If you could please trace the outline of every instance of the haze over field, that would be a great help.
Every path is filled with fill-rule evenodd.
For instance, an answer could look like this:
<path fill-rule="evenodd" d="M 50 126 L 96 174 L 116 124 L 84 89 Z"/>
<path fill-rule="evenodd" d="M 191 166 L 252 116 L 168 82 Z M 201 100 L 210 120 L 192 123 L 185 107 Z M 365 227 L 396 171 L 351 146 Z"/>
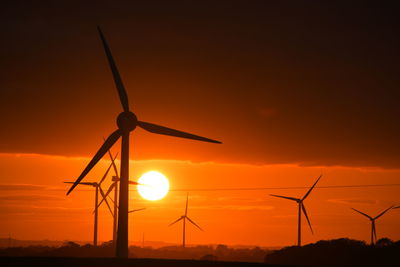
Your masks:
<path fill-rule="evenodd" d="M 260 166 L 235 164 L 195 163 L 180 161 L 155 160 L 131 162 L 133 178 L 155 167 L 169 177 L 171 190 L 163 200 L 153 202 L 142 199 L 136 191 L 131 191 L 130 208 L 147 207 L 145 211 L 131 215 L 130 240 L 141 240 L 144 231 L 146 240 L 181 243 L 181 227 L 170 228 L 166 226 L 182 213 L 187 189 L 216 188 L 241 188 L 264 187 L 310 186 L 317 178 L 314 174 L 325 173 L 318 186 L 352 184 L 374 184 L 378 181 L 384 185 L 398 182 L 399 171 L 392 170 L 328 167 L 301 167 L 293 165 L 278 165 Z M 69 197 L 64 197 L 67 187 L 62 184 L 66 177 L 73 177 L 82 170 L 89 159 L 31 155 L 8 155 L 2 154 L 0 164 L 4 177 L 4 184 L 16 184 L 20 186 L 1 186 L 1 235 L 6 238 L 10 232 L 13 237 L 22 239 L 92 240 L 93 217 L 93 190 L 89 188 L 81 188 Z M 191 214 L 206 232 L 201 232 L 189 227 L 188 232 L 188 244 L 205 244 L 216 243 L 273 246 L 291 245 L 296 243 L 297 208 L 294 204 L 269 197 L 270 193 L 285 195 L 302 196 L 308 188 L 281 190 L 277 189 L 250 191 L 194 191 L 190 193 Z M 387 206 L 396 203 L 399 187 L 387 187 L 359 188 L 316 188 L 306 204 L 315 233 L 313 237 L 305 227 L 303 238 L 305 243 L 326 239 L 336 238 L 344 235 L 361 240 L 369 240 L 370 224 L 349 208 L 356 207 L 371 214 L 378 213 Z M 387 236 L 395 240 L 400 238 L 397 225 L 400 215 L 398 210 L 394 210 L 377 223 L 379 237 Z M 100 209 L 99 240 L 111 240 L 112 218 L 105 206 Z M 105 160 L 98 165 L 88 177 L 88 181 L 101 177 L 110 162 Z M 41 178 L 35 186 L 30 183 L 32 176 Z M 245 177 L 245 179 L 235 179 L 232 185 L 232 177 Z M 59 175 L 59 169 L 65 170 L 63 176 Z M 28 222 L 35 231 L 25 226 Z M 185 189 L 182 191 L 174 191 L 174 189 Z M 71 227 L 65 229 L 65 223 Z M 17 168 L 19 164 L 25 168 Z M 106 188 L 111 181 L 107 181 Z"/>
<path fill-rule="evenodd" d="M 247 1 L 152 2 L 122 1 L 119 5 L 106 1 L 86 2 L 77 1 L 39 2 L 18 1 L 6 4 L 0 12 L 0 31 L 4 39 L 1 43 L 0 118 L 0 237 L 39 240 L 92 240 L 94 189 L 79 187 L 67 197 L 65 181 L 75 181 L 107 136 L 116 129 L 115 119 L 122 109 L 96 27 L 99 23 L 105 32 L 125 85 L 131 108 L 140 119 L 223 141 L 222 146 L 151 134 L 139 129 L 131 134 L 129 179 L 136 181 L 143 173 L 154 170 L 163 173 L 169 179 L 170 191 L 163 199 L 155 201 L 144 200 L 132 185 L 129 195 L 129 209 L 147 208 L 139 213 L 129 214 L 129 240 L 141 240 L 144 232 L 146 240 L 180 244 L 182 228 L 167 226 L 182 214 L 187 192 L 191 193 L 189 214 L 205 231 L 198 231 L 191 225 L 187 225 L 187 243 L 272 246 L 292 245 L 296 243 L 297 208 L 293 203 L 272 198 L 269 194 L 301 197 L 319 176 L 324 174 L 317 187 L 305 202 L 315 234 L 311 235 L 303 221 L 303 243 L 345 237 L 369 241 L 370 224 L 350 208 L 373 215 L 392 205 L 399 205 L 400 180 L 399 67 L 398 9 L 387 3 L 335 3 Z M 377 236 L 400 240 L 400 208 L 389 212 L 377 222 Z M 99 209 L 99 241 L 112 240 L 112 218 L 104 205 Z M 99 181 L 111 162 L 104 157 L 83 181 Z M 120 149 L 119 141 L 112 149 L 114 156 Z M 112 182 L 109 176 L 103 186 L 107 188 Z"/>

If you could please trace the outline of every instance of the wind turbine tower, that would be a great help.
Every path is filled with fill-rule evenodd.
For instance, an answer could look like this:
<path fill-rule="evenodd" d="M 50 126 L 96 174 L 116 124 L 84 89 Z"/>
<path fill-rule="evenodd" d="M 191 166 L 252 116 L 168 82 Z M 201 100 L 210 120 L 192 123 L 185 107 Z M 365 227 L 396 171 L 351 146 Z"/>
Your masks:
<path fill-rule="evenodd" d="M 298 203 L 298 240 L 297 245 L 301 247 L 301 218 L 302 212 L 306 218 L 307 221 L 309 226 L 312 233 L 313 235 L 313 230 L 308 216 L 306 210 L 304 203 L 304 201 L 309 195 L 316 185 L 322 176 L 321 174 L 318 179 L 316 181 L 303 197 L 301 199 L 292 197 L 283 196 L 271 194 L 271 196 L 282 198 L 294 201 Z"/>
<path fill-rule="evenodd" d="M 121 258 L 128 258 L 128 227 L 129 193 L 129 153 L 130 133 L 135 130 L 138 126 L 147 131 L 153 133 L 189 139 L 214 143 L 221 143 L 221 142 L 207 138 L 162 126 L 138 120 L 138 118 L 131 110 L 129 105 L 128 96 L 107 42 L 100 28 L 98 28 L 99 33 L 109 65 L 113 75 L 114 80 L 123 110 L 117 117 L 117 130 L 110 134 L 103 144 L 96 153 L 78 178 L 67 193 L 68 196 L 73 190 L 97 163 L 117 141 L 121 138 L 121 160 L 119 189 L 118 214 L 118 224 L 116 248 L 116 257 Z"/>
<path fill-rule="evenodd" d="M 204 230 L 199 226 L 192 220 L 187 216 L 188 210 L 188 193 L 187 195 L 185 211 L 184 215 L 183 215 L 175 221 L 170 224 L 169 226 L 171 226 L 180 221 L 181 220 L 183 220 L 183 226 L 182 243 L 182 247 L 185 248 L 186 244 L 186 220 L 187 220 L 194 225 L 199 229 L 202 231 Z"/>
<path fill-rule="evenodd" d="M 371 245 L 374 245 L 377 239 L 376 228 L 375 221 L 382 216 L 388 211 L 393 208 L 395 207 L 391 206 L 383 211 L 381 213 L 374 217 L 372 217 L 356 209 L 352 208 L 353 210 L 362 215 L 366 217 L 370 220 L 371 224 Z"/>
<path fill-rule="evenodd" d="M 105 195 L 103 189 L 102 191 L 101 185 L 104 181 L 108 174 L 112 166 L 112 163 L 108 168 L 100 181 L 101 182 L 79 182 L 80 185 L 91 186 L 95 188 L 95 199 L 94 220 L 94 234 L 93 245 L 97 247 L 98 239 L 98 209 L 101 203 L 99 205 L 98 196 L 99 192 L 103 197 L 103 199 Z M 112 213 L 111 208 L 107 200 L 105 200 L 106 203 L 111 213 Z M 65 182 L 63 183 L 70 184 L 74 184 L 74 182 Z"/>

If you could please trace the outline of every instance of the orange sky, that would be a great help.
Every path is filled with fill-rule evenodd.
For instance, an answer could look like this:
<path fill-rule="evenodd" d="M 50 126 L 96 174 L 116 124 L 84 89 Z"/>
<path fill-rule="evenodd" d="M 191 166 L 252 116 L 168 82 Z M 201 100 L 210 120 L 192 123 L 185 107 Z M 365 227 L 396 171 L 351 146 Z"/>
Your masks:
<path fill-rule="evenodd" d="M 131 134 L 131 174 L 134 179 L 147 170 L 158 170 L 169 177 L 172 188 L 255 187 L 309 186 L 323 172 L 322 185 L 398 183 L 400 178 L 399 67 L 400 62 L 397 8 L 376 5 L 295 1 L 289 5 L 280 1 L 202 1 L 182 3 L 171 1 L 147 2 L 123 1 L 117 6 L 111 1 L 70 1 L 12 2 L 0 10 L 1 53 L 0 102 L 0 236 L 27 239 L 77 239 L 91 240 L 93 191 L 76 189 L 68 198 L 62 181 L 75 179 L 107 136 L 116 129 L 115 119 L 121 108 L 96 28 L 100 23 L 108 40 L 129 96 L 130 105 L 139 119 L 223 141 L 222 146 L 150 134 L 140 129 Z M 205 229 L 204 234 L 189 226 L 188 242 L 199 244 L 218 243 L 274 246 L 294 244 L 296 240 L 296 204 L 269 197 L 270 193 L 301 196 L 305 190 L 290 190 L 191 192 L 189 215 Z M 373 215 L 390 205 L 399 203 L 399 187 L 371 187 L 367 188 L 317 189 L 305 203 L 315 230 L 314 237 L 304 228 L 304 243 L 341 236 L 369 240 L 369 221 L 350 210 L 352 206 Z M 130 240 L 138 240 L 144 231 L 148 240 L 180 242 L 180 226 L 166 227 L 183 211 L 185 191 L 171 191 L 163 201 L 145 202 L 132 190 L 131 207 L 147 207 L 146 211 L 134 215 Z M 400 239 L 398 224 L 400 209 L 389 213 L 377 222 L 377 235 Z M 111 239 L 111 217 L 103 207 L 100 216 L 100 240 Z M 85 181 L 99 179 L 108 162 L 104 160 L 91 172 Z M 112 151 L 120 150 L 117 144 Z"/>
<path fill-rule="evenodd" d="M 27 239 L 92 240 L 93 217 L 92 212 L 94 193 L 90 189 L 82 188 L 73 192 L 68 198 L 65 194 L 67 189 L 61 182 L 75 178 L 85 165 L 89 159 L 23 154 L 0 154 L 0 161 L 2 180 L 0 203 L 0 236 L 7 237 L 10 233 L 14 238 Z M 208 244 L 215 243 L 272 246 L 290 245 L 296 243 L 297 206 L 292 202 L 268 197 L 270 193 L 299 197 L 305 193 L 306 189 L 242 191 L 190 191 L 189 216 L 206 231 L 201 232 L 189 226 L 188 231 L 188 244 Z M 321 173 L 325 174 L 320 182 L 320 186 L 331 185 L 397 183 L 400 171 L 396 170 L 331 167 L 301 167 L 294 165 L 266 165 L 260 166 L 239 164 L 193 163 L 185 161 L 152 160 L 154 161 L 131 161 L 131 176 L 135 179 L 148 170 L 158 170 L 169 177 L 171 189 L 303 186 L 310 186 Z M 373 216 L 392 204 L 399 204 L 398 193 L 400 187 L 374 187 L 368 188 L 316 189 L 305 202 L 315 233 L 313 237 L 304 223 L 303 228 L 304 243 L 325 239 L 344 237 L 369 240 L 369 221 L 351 210 L 352 206 Z M 131 191 L 130 208 L 147 207 L 145 211 L 130 215 L 130 240 L 139 240 L 144 232 L 147 240 L 181 243 L 181 226 L 166 227 L 183 213 L 186 191 L 172 191 L 162 200 L 153 202 L 142 199 L 135 191 Z M 400 238 L 398 223 L 400 219 L 400 212 L 393 210 L 381 218 L 377 224 L 378 237 L 386 236 L 396 240 Z M 100 240 L 111 240 L 111 216 L 103 206 L 100 213 L 99 236 Z M 85 180 L 90 181 L 98 180 L 109 164 L 109 160 L 103 160 Z M 108 178 L 103 188 L 107 188 L 111 178 Z M 16 185 L 13 189 L 5 185 Z"/>
<path fill-rule="evenodd" d="M 131 156 L 135 159 L 172 159 L 253 164 L 298 164 L 322 166 L 372 166 L 388 168 L 400 168 L 400 127 L 397 122 L 400 112 L 398 103 L 400 78 L 398 70 L 400 40 L 397 33 L 397 15 L 389 5 L 380 8 L 342 3 L 316 3 L 297 1 L 288 5 L 282 2 L 270 3 L 261 0 L 256 3 L 213 1 L 189 2 L 185 4 L 161 1 L 157 4 L 142 2 L 123 1 L 117 6 L 111 2 L 90 4 L 77 1 L 60 1 L 48 4 L 44 0 L 41 4 L 25 2 L 10 3 L 0 14 L 5 22 L 0 27 L 6 41 L 0 44 L 2 53 L 0 89 L 0 126 L 0 153 L 31 153 L 90 157 L 99 148 L 99 142 L 116 128 L 115 120 L 121 109 L 113 81 L 96 28 L 100 23 L 111 48 L 129 96 L 130 106 L 139 119 L 198 134 L 225 142 L 223 146 L 184 141 L 172 138 L 150 135 L 141 130 L 135 131 L 133 141 L 134 151 Z"/>

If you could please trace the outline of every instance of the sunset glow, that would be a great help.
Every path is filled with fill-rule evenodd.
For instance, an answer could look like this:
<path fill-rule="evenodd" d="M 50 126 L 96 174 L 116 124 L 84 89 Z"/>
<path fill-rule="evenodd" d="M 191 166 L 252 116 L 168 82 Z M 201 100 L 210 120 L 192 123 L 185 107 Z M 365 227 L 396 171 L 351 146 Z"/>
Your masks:
<path fill-rule="evenodd" d="M 11 1 L 2 9 L 2 77 L 0 81 L 0 247 L 0 266 L 3 257 L 81 257 L 130 259 L 151 259 L 196 260 L 214 264 L 239 262 L 323 267 L 354 266 L 346 257 L 361 263 L 395 251 L 400 256 L 400 117 L 399 26 L 398 6 L 387 3 L 352 4 L 347 1 L 237 1 L 121 1 L 45 1 Z M 360 247 L 367 256 L 355 256 Z M 332 260 L 340 260 L 346 264 L 334 266 Z M 301 262 L 290 253 L 310 262 Z M 315 266 L 316 261 L 328 264 Z"/>
<path fill-rule="evenodd" d="M 147 200 L 153 200 L 151 201 L 159 200 L 165 197 L 169 190 L 169 184 L 168 180 L 162 173 L 155 171 L 150 171 L 145 173 L 140 177 L 138 181 L 139 185 L 137 186 L 140 196 Z"/>

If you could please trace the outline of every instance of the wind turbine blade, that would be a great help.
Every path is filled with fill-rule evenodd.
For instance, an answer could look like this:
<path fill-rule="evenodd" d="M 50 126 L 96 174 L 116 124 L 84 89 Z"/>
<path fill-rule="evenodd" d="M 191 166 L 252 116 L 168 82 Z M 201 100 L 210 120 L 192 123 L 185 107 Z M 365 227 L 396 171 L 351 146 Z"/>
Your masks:
<path fill-rule="evenodd" d="M 400 208 L 400 206 L 395 206 L 397 207 L 393 207 L 393 209 L 397 209 Z"/>
<path fill-rule="evenodd" d="M 119 138 L 120 138 L 121 134 L 120 130 L 117 130 L 111 134 L 106 140 L 100 148 L 92 159 L 72 186 L 67 193 L 68 196 L 72 191 L 81 181 L 87 174 L 96 164 L 103 156 L 114 144 Z"/>
<path fill-rule="evenodd" d="M 112 163 L 115 174 L 115 177 L 116 175 L 119 179 L 118 171 L 117 167 L 115 163 L 115 159 L 116 159 L 118 155 L 118 151 L 115 156 L 116 157 L 113 157 L 111 152 L 112 151 L 108 150 L 108 154 L 110 158 L 111 162 Z M 104 142 L 105 140 L 103 136 Z"/>
<path fill-rule="evenodd" d="M 99 185 L 101 185 L 103 181 L 104 181 L 108 174 L 112 166 L 112 162 L 109 167 L 107 169 L 105 173 L 99 183 Z"/>
<path fill-rule="evenodd" d="M 188 217 L 186 217 L 189 221 L 199 229 L 202 231 L 205 231 L 193 221 Z"/>
<path fill-rule="evenodd" d="M 82 185 L 95 186 L 96 186 L 96 183 L 92 182 L 79 182 L 78 184 Z M 63 183 L 70 184 L 75 184 L 75 182 L 65 182 Z"/>
<path fill-rule="evenodd" d="M 185 216 L 187 216 L 188 204 L 188 192 L 187 195 L 186 203 L 185 212 Z"/>
<path fill-rule="evenodd" d="M 104 193 L 104 192 L 99 184 L 100 193 L 102 196 L 112 216 L 114 216 L 110 206 L 108 202 L 106 197 L 107 197 Z M 100 202 L 98 205 L 98 208 L 101 204 Z"/>
<path fill-rule="evenodd" d="M 307 198 L 307 197 L 311 192 L 318 182 L 322 176 L 321 174 L 319 177 L 313 185 L 304 196 L 302 199 L 303 200 Z"/>
<path fill-rule="evenodd" d="M 297 202 L 301 200 L 296 198 L 283 196 L 278 195 L 270 194 L 270 196 L 281 198 L 292 200 Z"/>
<path fill-rule="evenodd" d="M 352 208 L 353 210 L 363 215 L 372 220 L 373 218 L 366 214 L 356 209 Z"/>
<path fill-rule="evenodd" d="M 376 242 L 377 237 L 376 230 L 375 221 L 373 221 L 372 228 L 374 229 L 372 229 L 375 240 Z"/>
<path fill-rule="evenodd" d="M 147 208 L 142 208 L 138 209 L 135 209 L 127 212 L 130 213 L 136 212 L 139 211 L 144 210 Z"/>
<path fill-rule="evenodd" d="M 139 126 L 145 130 L 150 132 L 153 133 L 177 137 L 189 139 L 201 141 L 215 143 L 221 144 L 222 142 L 207 138 L 196 135 L 173 129 L 146 122 L 138 121 Z"/>
<path fill-rule="evenodd" d="M 394 207 L 392 206 L 386 209 L 374 218 L 374 220 L 377 219 L 383 215 L 388 211 Z"/>
<path fill-rule="evenodd" d="M 114 204 L 114 200 L 109 196 L 107 196 L 110 201 Z M 118 205 L 117 208 L 119 208 Z"/>
<path fill-rule="evenodd" d="M 109 155 L 112 163 L 115 174 L 115 176 L 117 176 L 119 178 L 118 170 L 116 165 L 115 162 L 116 157 L 117 159 L 118 154 L 118 152 L 114 158 L 113 158 L 111 153 L 109 149 L 108 151 Z"/>
<path fill-rule="evenodd" d="M 132 185 L 143 185 L 138 183 L 139 182 L 129 180 L 128 183 Z"/>
<path fill-rule="evenodd" d="M 181 217 L 175 221 L 168 225 L 169 226 L 171 226 L 183 219 L 184 217 L 183 216 Z"/>
<path fill-rule="evenodd" d="M 112 183 L 108 189 L 106 193 L 103 197 L 102 199 L 98 205 L 98 207 L 101 205 L 104 200 L 105 202 L 106 197 L 108 196 L 115 186 L 117 184 L 113 183 Z"/>
<path fill-rule="evenodd" d="M 301 206 L 303 212 L 305 216 L 309 226 L 312 233 L 313 235 L 313 230 L 308 216 L 304 205 L 302 203 Z"/>
<path fill-rule="evenodd" d="M 109 65 L 111 69 L 116 87 L 117 88 L 121 104 L 125 112 L 129 112 L 129 105 L 128 96 L 124 87 L 123 83 L 112 55 L 111 51 L 103 34 L 99 26 L 98 29 L 103 45 L 108 61 Z"/>

